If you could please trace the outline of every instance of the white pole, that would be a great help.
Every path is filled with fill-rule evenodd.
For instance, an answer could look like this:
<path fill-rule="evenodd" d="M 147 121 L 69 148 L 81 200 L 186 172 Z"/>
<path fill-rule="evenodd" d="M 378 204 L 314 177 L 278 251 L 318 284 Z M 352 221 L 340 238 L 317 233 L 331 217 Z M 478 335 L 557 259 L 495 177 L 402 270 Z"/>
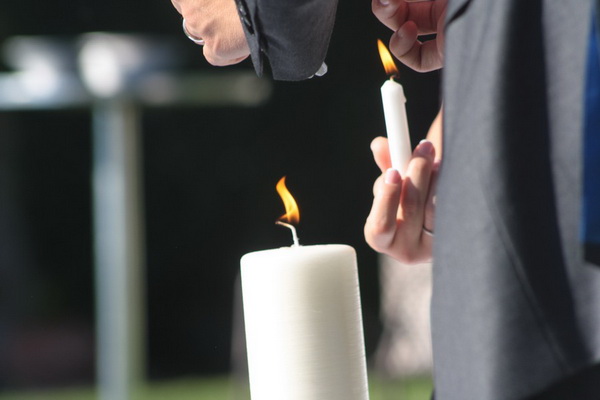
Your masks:
<path fill-rule="evenodd" d="M 145 340 L 144 274 L 141 199 L 141 165 L 139 140 L 138 113 L 133 103 L 118 98 L 98 100 L 93 109 L 93 200 L 97 306 L 97 372 L 100 400 L 127 400 L 143 378 L 145 362 L 144 358 Z"/>

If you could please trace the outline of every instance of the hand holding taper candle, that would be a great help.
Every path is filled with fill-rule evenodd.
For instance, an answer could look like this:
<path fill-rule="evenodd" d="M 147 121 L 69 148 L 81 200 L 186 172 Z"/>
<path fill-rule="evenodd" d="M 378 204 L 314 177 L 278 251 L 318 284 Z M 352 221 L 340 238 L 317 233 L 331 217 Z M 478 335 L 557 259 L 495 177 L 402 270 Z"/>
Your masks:
<path fill-rule="evenodd" d="M 298 207 L 288 191 L 282 178 L 277 187 L 286 207 L 283 224 L 293 230 L 294 246 L 254 252 L 244 255 L 241 260 L 242 288 L 251 396 L 253 400 L 369 400 L 359 290 L 355 250 L 347 245 L 326 245 L 300 246 L 293 226 L 290 222 L 299 223 Z"/>
<path fill-rule="evenodd" d="M 373 204 L 364 229 L 366 240 L 373 249 L 409 264 L 430 261 L 432 256 L 433 222 L 435 210 L 435 186 L 439 164 L 436 160 L 436 149 L 430 141 L 422 141 L 412 154 L 406 121 L 406 113 L 404 105 L 404 95 L 401 85 L 389 79 L 382 88 L 382 94 L 389 140 L 381 137 L 375 139 L 371 145 L 374 157 L 383 174 L 375 183 Z M 428 133 L 428 138 L 433 139 L 438 147 L 441 136 L 441 110 Z M 384 64 L 393 65 L 391 57 L 380 41 L 379 46 Z"/>
<path fill-rule="evenodd" d="M 389 78 L 381 87 L 381 93 L 388 140 L 389 140 L 390 155 L 393 168 L 397 170 L 403 175 L 406 173 L 406 169 L 410 160 L 412 151 L 405 105 L 406 99 L 402 85 L 393 79 L 397 77 L 398 71 L 391 55 L 381 40 L 378 40 L 378 45 L 380 56 L 386 72 Z"/>

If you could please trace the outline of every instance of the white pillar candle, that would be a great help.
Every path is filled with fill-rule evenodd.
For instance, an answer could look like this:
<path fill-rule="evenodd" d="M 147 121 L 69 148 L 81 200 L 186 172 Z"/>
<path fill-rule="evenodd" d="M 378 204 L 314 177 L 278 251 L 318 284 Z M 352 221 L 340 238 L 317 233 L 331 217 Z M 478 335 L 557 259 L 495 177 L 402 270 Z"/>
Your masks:
<path fill-rule="evenodd" d="M 296 246 L 255 252 L 244 255 L 241 260 L 241 274 L 251 396 L 253 400 L 369 400 L 356 255 L 352 247 L 344 245 L 317 245 L 313 246 Z"/>
<path fill-rule="evenodd" d="M 390 78 L 381 86 L 381 93 L 385 119 L 387 135 L 389 144 L 392 167 L 404 175 L 412 154 L 410 138 L 405 105 L 406 101 L 402 85 Z"/>

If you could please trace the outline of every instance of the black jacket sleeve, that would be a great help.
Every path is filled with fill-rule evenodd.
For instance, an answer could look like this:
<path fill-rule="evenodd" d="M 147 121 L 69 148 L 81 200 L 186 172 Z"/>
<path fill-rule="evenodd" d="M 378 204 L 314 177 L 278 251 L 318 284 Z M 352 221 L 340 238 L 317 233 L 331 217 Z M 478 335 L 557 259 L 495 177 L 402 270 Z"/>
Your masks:
<path fill-rule="evenodd" d="M 269 64 L 274 79 L 292 81 L 307 79 L 314 75 L 322 65 L 326 55 L 334 23 L 337 4 L 337 0 L 236 0 L 238 10 L 251 52 L 252 61 L 258 75 L 262 77 L 265 61 Z"/>

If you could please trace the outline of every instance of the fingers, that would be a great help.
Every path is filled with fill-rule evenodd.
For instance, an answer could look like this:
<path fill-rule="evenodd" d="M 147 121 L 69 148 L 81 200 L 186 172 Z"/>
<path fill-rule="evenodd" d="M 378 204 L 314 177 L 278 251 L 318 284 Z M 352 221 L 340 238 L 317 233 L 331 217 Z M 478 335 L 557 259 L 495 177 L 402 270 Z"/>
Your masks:
<path fill-rule="evenodd" d="M 380 21 L 394 32 L 389 42 L 390 51 L 404 64 L 413 69 L 420 72 L 427 72 L 441 68 L 443 63 L 443 23 L 446 6 L 446 0 L 428 1 L 384 0 L 372 0 L 372 11 Z M 438 32 L 436 39 L 423 42 L 418 40 L 419 36 Z"/>
<path fill-rule="evenodd" d="M 433 165 L 435 154 L 435 150 L 431 142 L 423 141 L 417 147 L 414 152 L 408 167 L 400 201 L 400 216 L 403 226 L 403 239 L 416 247 L 422 238 L 422 231 L 425 221 L 425 212 L 426 206 L 429 196 Z"/>
<path fill-rule="evenodd" d="M 383 183 L 384 172 L 392 167 L 391 162 L 388 141 L 388 139 L 384 137 L 377 137 L 372 141 L 371 146 L 371 151 L 372 149 L 374 159 L 382 174 L 376 181 L 373 187 L 373 194 L 375 197 Z"/>
<path fill-rule="evenodd" d="M 387 169 L 391 168 L 391 162 L 389 148 L 388 139 L 384 137 L 376 137 L 371 143 L 371 150 L 373 154 L 374 159 L 377 165 L 380 169 L 383 174 Z"/>
<path fill-rule="evenodd" d="M 209 39 L 205 39 L 206 43 L 203 47 L 203 54 L 205 58 L 211 65 L 216 66 L 225 66 L 237 64 L 247 58 L 249 54 L 238 57 L 231 58 L 230 47 L 224 47 L 219 43 Z"/>
<path fill-rule="evenodd" d="M 184 0 L 172 0 L 173 4 L 185 19 L 187 32 L 197 39 L 203 39 L 205 43 L 202 49 L 204 56 L 209 63 L 216 66 L 224 66 L 238 63 L 250 56 L 250 51 L 236 6 L 234 1 L 210 0 L 197 0 L 192 2 Z"/>
<path fill-rule="evenodd" d="M 386 26 L 395 32 L 408 21 L 412 21 L 419 27 L 419 34 L 424 34 L 435 33 L 437 26 L 435 17 L 436 1 L 416 2 L 407 2 L 404 0 L 372 0 L 372 11 L 377 18 Z"/>
<path fill-rule="evenodd" d="M 425 206 L 425 210 L 423 227 L 430 231 L 430 232 L 434 232 L 435 228 L 434 219 L 435 221 L 435 212 L 436 200 L 437 184 L 439 173 L 440 161 L 436 160 L 433 165 L 431 175 L 428 197 Z"/>
<path fill-rule="evenodd" d="M 172 2 L 172 4 L 181 15 L 182 13 L 182 12 L 180 4 L 179 5 L 179 0 L 171 0 Z"/>
<path fill-rule="evenodd" d="M 372 12 L 379 20 L 379 21 L 392 30 L 395 31 L 407 20 L 407 4 L 402 0 L 372 0 Z"/>
<path fill-rule="evenodd" d="M 417 146 L 408 167 L 406 177 L 402 180 L 398 172 L 388 168 L 376 182 L 374 188 L 374 198 L 372 208 L 365 225 L 365 237 L 369 245 L 377 251 L 387 254 L 406 263 L 422 262 L 431 260 L 432 237 L 423 234 L 423 227 L 425 223 L 433 223 L 433 199 L 435 164 L 434 166 L 435 150 L 431 142 L 425 141 Z M 381 138 L 374 140 L 372 146 L 375 157 L 381 151 L 387 148 L 387 141 Z M 428 225 L 428 230 L 433 227 Z"/>
<path fill-rule="evenodd" d="M 421 43 L 418 39 L 418 32 L 417 27 L 412 21 L 408 21 L 397 30 L 392 36 L 389 43 L 390 51 L 404 64 L 414 70 L 420 72 L 428 72 L 442 68 L 442 61 L 439 49 L 438 38 Z"/>
<path fill-rule="evenodd" d="M 202 49 L 204 57 L 211 65 L 218 66 L 224 66 L 236 64 L 247 58 L 250 52 L 239 18 L 234 19 L 224 18 L 217 20 L 209 20 L 206 18 L 193 25 L 194 20 L 190 21 L 188 29 L 193 36 L 204 38 L 205 44 Z M 196 27 L 196 33 L 189 27 Z"/>
<path fill-rule="evenodd" d="M 388 169 L 383 176 L 383 180 L 375 191 L 372 208 L 365 225 L 365 237 L 368 244 L 377 251 L 385 253 L 389 253 L 395 238 L 397 227 L 397 214 L 399 205 L 402 186 L 402 181 L 399 172 L 393 169 Z"/>

